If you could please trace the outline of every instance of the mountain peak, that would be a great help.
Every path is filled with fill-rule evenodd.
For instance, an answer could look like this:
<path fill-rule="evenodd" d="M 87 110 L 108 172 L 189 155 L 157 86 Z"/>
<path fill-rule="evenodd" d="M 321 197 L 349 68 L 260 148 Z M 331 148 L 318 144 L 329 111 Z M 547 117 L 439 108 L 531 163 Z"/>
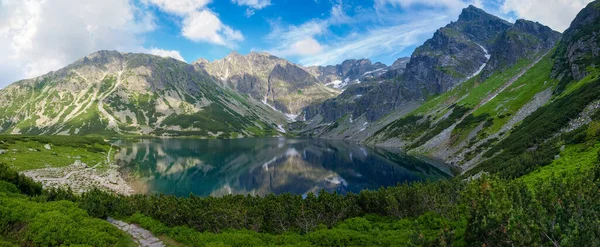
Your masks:
<path fill-rule="evenodd" d="M 227 59 L 231 59 L 235 58 L 244 57 L 244 56 L 240 54 L 236 51 L 232 51 L 224 58 Z"/>
<path fill-rule="evenodd" d="M 472 5 L 470 5 L 466 8 L 464 8 L 459 16 L 458 21 L 469 22 L 477 21 L 494 20 L 505 22 L 507 22 L 506 21 L 493 15 L 488 13 L 482 9 L 479 8 Z"/>
<path fill-rule="evenodd" d="M 248 54 L 249 55 L 264 56 L 269 57 L 273 56 L 273 55 L 267 52 L 262 51 L 260 52 L 253 51 Z"/>

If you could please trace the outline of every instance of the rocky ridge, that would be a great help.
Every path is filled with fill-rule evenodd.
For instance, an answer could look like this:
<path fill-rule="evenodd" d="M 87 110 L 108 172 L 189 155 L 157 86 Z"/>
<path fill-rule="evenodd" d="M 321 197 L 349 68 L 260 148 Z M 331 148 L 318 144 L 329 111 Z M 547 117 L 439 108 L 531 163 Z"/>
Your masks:
<path fill-rule="evenodd" d="M 194 67 L 207 71 L 207 73 L 219 79 L 221 84 L 242 94 L 248 95 L 254 99 L 261 101 L 293 118 L 301 112 L 302 108 L 312 104 L 319 103 L 329 98 L 335 97 L 339 92 L 333 89 L 327 88 L 321 83 L 304 68 L 288 61 L 266 53 L 262 53 L 252 52 L 244 56 L 234 52 L 224 58 L 211 63 L 204 59 L 201 59 L 193 63 Z"/>
<path fill-rule="evenodd" d="M 0 92 L 0 132 L 15 134 L 55 134 L 64 135 L 105 134 L 110 135 L 123 134 L 162 135 L 192 135 L 206 138 L 277 135 L 277 126 L 286 122 L 286 117 L 260 102 L 219 85 L 216 79 L 203 70 L 183 62 L 173 59 L 144 54 L 122 53 L 114 51 L 99 51 L 83 58 L 64 68 L 33 79 L 23 80 L 12 84 Z"/>
<path fill-rule="evenodd" d="M 305 113 L 307 124 L 302 132 L 308 135 L 363 141 L 384 126 L 383 122 L 390 122 L 390 118 L 382 119 L 389 115 L 400 118 L 434 96 L 448 91 L 469 80 L 473 80 L 482 83 L 494 73 L 501 73 L 519 62 L 535 60 L 552 48 L 560 38 L 560 34 L 541 24 L 523 20 L 519 20 L 513 24 L 485 12 L 473 6 L 469 6 L 463 10 L 457 21 L 439 29 L 435 34 L 414 52 L 401 73 L 391 75 L 382 74 L 375 80 L 349 87 L 338 97 L 326 101 L 320 105 L 314 105 L 306 108 Z M 356 135 L 356 131 L 370 133 Z"/>

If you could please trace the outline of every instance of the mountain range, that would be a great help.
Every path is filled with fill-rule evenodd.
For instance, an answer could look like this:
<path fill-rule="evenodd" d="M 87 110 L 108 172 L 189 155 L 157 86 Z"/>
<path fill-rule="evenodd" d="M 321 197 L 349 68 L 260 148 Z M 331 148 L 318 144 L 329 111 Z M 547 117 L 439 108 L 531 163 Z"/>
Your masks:
<path fill-rule="evenodd" d="M 542 24 L 526 20 L 506 21 L 473 6 L 463 9 L 457 20 L 439 29 L 408 57 L 399 58 L 390 66 L 365 59 L 350 59 L 337 65 L 305 67 L 266 53 L 254 52 L 244 55 L 233 52 L 223 59 L 211 62 L 202 58 L 190 64 L 170 58 L 141 54 L 101 51 L 89 55 L 64 68 L 39 77 L 16 82 L 0 91 L 0 133 L 17 134 L 190 136 L 205 138 L 232 138 L 262 136 L 293 135 L 350 140 L 376 146 L 400 148 L 410 153 L 424 155 L 456 165 L 465 172 L 485 172 L 497 169 L 503 152 L 535 152 L 536 148 L 565 134 L 591 127 L 600 104 L 600 91 L 595 90 L 600 72 L 600 4 L 595 0 L 579 13 L 568 29 L 562 34 Z M 535 133 L 540 138 L 524 138 Z"/>

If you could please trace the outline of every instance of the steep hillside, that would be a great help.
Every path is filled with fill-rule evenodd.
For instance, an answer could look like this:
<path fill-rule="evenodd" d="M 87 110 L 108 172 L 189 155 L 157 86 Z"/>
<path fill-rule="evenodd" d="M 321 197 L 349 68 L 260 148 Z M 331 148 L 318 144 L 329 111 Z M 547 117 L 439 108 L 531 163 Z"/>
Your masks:
<path fill-rule="evenodd" d="M 330 138 L 341 138 L 362 141 L 377 133 L 374 143 L 385 142 L 387 138 L 380 138 L 380 129 L 409 113 L 413 115 L 431 115 L 431 121 L 437 123 L 440 119 L 450 116 L 456 118 L 444 122 L 445 126 L 433 131 L 415 144 L 423 145 L 426 141 L 448 127 L 454 121 L 483 104 L 497 94 L 505 90 L 556 44 L 561 35 L 542 24 L 521 20 L 511 24 L 471 5 L 463 10 L 458 20 L 440 29 L 421 46 L 417 48 L 401 74 L 384 74 L 377 78 L 350 87 L 335 99 L 328 100 L 322 104 L 309 107 L 305 109 L 306 126 L 296 127 L 302 130 L 301 134 Z M 469 104 L 452 115 L 447 107 L 462 101 Z M 432 127 L 428 121 L 421 128 Z M 436 103 L 429 103 L 437 98 Z M 416 108 L 419 113 L 412 113 Z M 444 94 L 453 96 L 439 96 Z"/>
<path fill-rule="evenodd" d="M 519 21 L 502 36 L 510 42 L 498 40 L 495 44 L 510 43 L 518 46 L 505 49 L 505 56 L 492 53 L 491 66 L 494 55 L 511 62 L 509 54 L 521 52 L 538 54 L 534 60 L 520 58 L 513 66 L 498 70 L 481 83 L 473 78 L 450 91 L 430 99 L 408 115 L 393 122 L 380 130 L 367 141 L 372 144 L 386 146 L 401 146 L 413 153 L 423 153 L 455 164 L 466 170 L 469 176 L 484 172 L 495 173 L 508 178 L 524 176 L 532 177 L 549 176 L 550 171 L 571 171 L 583 167 L 589 169 L 595 164 L 597 153 L 600 149 L 598 145 L 600 120 L 598 112 L 600 108 L 600 85 L 597 53 L 599 46 L 597 36 L 600 26 L 590 20 L 597 19 L 600 14 L 600 4 L 596 1 L 588 5 L 576 18 L 553 51 L 547 52 L 542 48 L 552 45 L 547 40 L 557 36 L 548 30 L 541 34 L 545 27 L 531 22 Z M 518 39 L 511 38 L 517 28 L 528 33 L 539 33 L 534 36 L 521 35 Z M 536 43 L 545 45 L 533 49 L 529 46 Z M 516 40 L 528 42 L 512 42 Z"/>
<path fill-rule="evenodd" d="M 101 51 L 85 57 L 62 69 L 36 78 L 17 82 L 0 91 L 0 132 L 16 134 L 100 134 L 191 135 L 205 137 L 227 137 L 272 135 L 277 134 L 278 125 L 285 122 L 285 117 L 259 102 L 216 84 L 214 79 L 205 72 L 178 60 L 143 54 L 121 53 L 114 51 Z"/>
<path fill-rule="evenodd" d="M 209 74 L 219 79 L 222 84 L 242 94 L 247 95 L 268 105 L 286 114 L 293 118 L 301 112 L 302 108 L 312 104 L 320 103 L 327 99 L 335 97 L 339 92 L 333 89 L 325 87 L 320 81 L 303 68 L 286 60 L 276 57 L 266 53 L 260 53 L 252 52 L 245 56 L 233 52 L 223 59 L 215 61 L 211 63 L 203 59 L 194 62 L 194 67 L 206 70 Z"/>

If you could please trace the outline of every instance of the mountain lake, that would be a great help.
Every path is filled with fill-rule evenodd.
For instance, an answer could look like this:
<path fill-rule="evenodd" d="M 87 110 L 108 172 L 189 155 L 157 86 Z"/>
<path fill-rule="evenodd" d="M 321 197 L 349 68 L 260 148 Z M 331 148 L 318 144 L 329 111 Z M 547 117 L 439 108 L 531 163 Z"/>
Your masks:
<path fill-rule="evenodd" d="M 198 196 L 220 196 L 230 194 L 246 194 L 259 195 L 288 193 L 305 195 L 311 192 L 317 194 L 322 190 L 344 194 L 350 192 L 357 193 L 364 189 L 377 189 L 383 186 L 391 186 L 401 183 L 419 181 L 445 179 L 452 176 L 451 170 L 448 166 L 419 157 L 412 156 L 402 153 L 335 140 L 274 137 L 276 138 L 252 138 L 221 140 L 157 138 L 120 141 L 116 143 L 120 148 L 115 159 L 128 183 L 137 193 L 188 196 L 192 194 Z"/>

